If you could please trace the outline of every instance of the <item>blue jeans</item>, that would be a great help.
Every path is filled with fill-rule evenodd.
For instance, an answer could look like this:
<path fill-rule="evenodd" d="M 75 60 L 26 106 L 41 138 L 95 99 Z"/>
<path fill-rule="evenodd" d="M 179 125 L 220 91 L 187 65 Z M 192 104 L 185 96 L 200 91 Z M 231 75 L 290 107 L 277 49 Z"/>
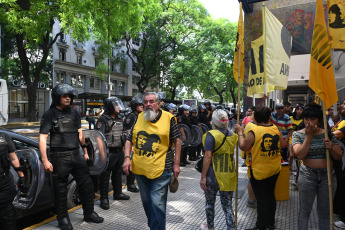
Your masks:
<path fill-rule="evenodd" d="M 299 200 L 298 223 L 298 230 L 307 230 L 308 228 L 309 219 L 315 198 L 317 195 L 317 203 L 318 221 L 319 229 L 325 230 L 329 229 L 330 225 L 329 206 L 329 197 L 328 186 L 327 169 L 315 169 L 307 167 L 301 163 L 299 176 L 298 181 Z M 332 179 L 332 193 L 334 197 L 336 186 L 336 178 L 332 167 L 331 181 Z"/>
<path fill-rule="evenodd" d="M 171 178 L 172 172 L 170 171 L 164 171 L 162 175 L 155 179 L 149 179 L 142 175 L 135 175 L 136 179 L 140 192 L 140 194 L 145 213 L 148 219 L 148 225 L 151 230 L 164 230 L 166 227 L 166 207 L 168 190 L 168 186 Z"/>

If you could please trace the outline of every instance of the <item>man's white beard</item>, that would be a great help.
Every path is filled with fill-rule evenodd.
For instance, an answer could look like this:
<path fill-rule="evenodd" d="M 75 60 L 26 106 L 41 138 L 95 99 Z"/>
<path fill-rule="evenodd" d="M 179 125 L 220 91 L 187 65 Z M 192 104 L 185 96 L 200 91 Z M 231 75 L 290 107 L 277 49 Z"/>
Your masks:
<path fill-rule="evenodd" d="M 156 118 L 157 114 L 155 111 L 156 110 L 150 109 L 148 109 L 144 111 L 144 116 L 143 114 L 144 119 L 148 121 L 152 121 Z"/>

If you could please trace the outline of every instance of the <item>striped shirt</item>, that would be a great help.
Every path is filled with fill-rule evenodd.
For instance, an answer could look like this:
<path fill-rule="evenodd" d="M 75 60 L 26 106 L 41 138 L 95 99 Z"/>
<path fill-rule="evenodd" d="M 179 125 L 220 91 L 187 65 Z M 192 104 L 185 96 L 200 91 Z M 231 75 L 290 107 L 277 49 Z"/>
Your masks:
<path fill-rule="evenodd" d="M 169 148 L 166 155 L 165 170 L 170 171 L 172 170 L 173 166 L 173 158 L 175 153 L 175 149 L 172 149 L 171 146 L 176 138 L 180 138 L 181 136 L 181 134 L 178 128 L 177 129 L 176 118 L 174 117 L 172 117 L 170 123 L 169 145 Z M 133 132 L 133 128 L 135 125 L 136 121 L 135 121 L 129 134 L 126 139 L 132 142 Z M 156 123 L 160 118 L 162 114 L 162 111 L 160 110 L 159 109 L 157 117 L 152 121 L 152 123 Z"/>
<path fill-rule="evenodd" d="M 290 130 L 293 130 L 292 123 L 290 118 L 288 115 L 284 114 L 280 117 L 279 118 L 277 112 L 273 112 L 270 119 L 271 123 L 277 126 L 280 131 L 282 132 L 283 138 L 285 138 L 287 137 Z"/>

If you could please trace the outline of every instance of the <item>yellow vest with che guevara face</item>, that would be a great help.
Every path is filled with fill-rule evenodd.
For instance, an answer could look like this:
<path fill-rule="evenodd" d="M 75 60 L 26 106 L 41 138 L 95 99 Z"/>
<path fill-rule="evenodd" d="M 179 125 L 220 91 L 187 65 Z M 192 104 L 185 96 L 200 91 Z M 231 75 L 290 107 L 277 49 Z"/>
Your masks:
<path fill-rule="evenodd" d="M 157 178 L 162 175 L 165 168 L 166 154 L 168 150 L 169 146 L 170 122 L 173 115 L 167 112 L 163 111 L 159 120 L 155 123 L 153 123 L 144 119 L 143 116 L 144 112 L 140 113 L 138 117 L 137 121 L 133 128 L 133 134 L 132 141 L 134 149 L 132 160 L 132 171 L 134 174 L 146 176 L 149 179 L 153 179 Z"/>
<path fill-rule="evenodd" d="M 234 154 L 234 149 L 236 144 L 238 140 L 238 135 L 233 133 L 233 136 L 227 136 L 224 143 L 216 152 L 212 153 L 212 157 L 213 169 L 216 176 L 217 182 L 218 182 L 220 191 L 236 191 L 237 180 L 235 167 Z M 215 141 L 215 149 L 217 149 L 222 143 L 225 136 L 221 131 L 217 130 L 212 130 L 208 132 L 214 137 Z M 205 145 L 205 141 L 207 133 L 205 133 L 202 139 L 203 145 Z"/>
<path fill-rule="evenodd" d="M 280 172 L 281 168 L 280 140 L 280 133 L 278 129 L 275 125 L 268 126 L 262 126 L 258 125 L 249 131 L 254 133 L 255 141 L 251 150 L 251 169 L 256 180 L 262 180 L 272 176 Z"/>

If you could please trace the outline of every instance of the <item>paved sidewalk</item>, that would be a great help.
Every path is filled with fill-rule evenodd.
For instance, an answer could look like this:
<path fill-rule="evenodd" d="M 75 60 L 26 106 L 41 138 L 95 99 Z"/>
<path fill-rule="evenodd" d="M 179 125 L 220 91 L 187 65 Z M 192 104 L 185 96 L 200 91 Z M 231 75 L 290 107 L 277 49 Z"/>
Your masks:
<path fill-rule="evenodd" d="M 196 230 L 200 229 L 200 225 L 206 221 L 204 206 L 205 202 L 204 194 L 199 185 L 200 175 L 194 168 L 196 162 L 192 162 L 192 164 L 186 167 L 182 167 L 179 179 L 180 184 L 177 193 L 168 193 L 167 214 L 167 229 L 170 230 Z M 130 201 L 113 201 L 111 193 L 109 197 L 111 206 L 109 210 L 103 210 L 99 208 L 99 201 L 95 201 L 95 211 L 106 220 L 100 224 L 87 223 L 83 221 L 82 209 L 78 207 L 70 213 L 70 218 L 72 222 L 74 229 L 98 229 L 105 230 L 109 229 L 124 230 L 143 230 L 148 229 L 146 217 L 141 202 L 139 193 L 129 193 L 125 188 L 123 192 L 131 196 Z M 287 201 L 278 201 L 276 215 L 276 229 L 280 229 L 285 230 L 290 229 L 294 230 L 297 229 L 297 219 L 298 191 L 290 185 L 290 199 Z M 247 181 L 246 167 L 239 167 L 239 188 L 238 211 L 238 229 L 245 229 L 255 226 L 256 216 L 256 209 L 248 208 L 246 205 L 248 195 L 246 187 Z M 219 198 L 217 198 L 216 206 L 215 229 L 220 230 L 226 229 L 226 225 Z M 54 217 L 42 223 L 32 227 L 36 229 L 49 230 L 57 229 L 57 221 Z M 310 218 L 309 229 L 317 229 L 317 221 L 316 206 L 315 204 Z M 235 210 L 235 197 L 233 200 L 233 207 Z M 241 158 L 239 165 L 244 161 Z"/>

